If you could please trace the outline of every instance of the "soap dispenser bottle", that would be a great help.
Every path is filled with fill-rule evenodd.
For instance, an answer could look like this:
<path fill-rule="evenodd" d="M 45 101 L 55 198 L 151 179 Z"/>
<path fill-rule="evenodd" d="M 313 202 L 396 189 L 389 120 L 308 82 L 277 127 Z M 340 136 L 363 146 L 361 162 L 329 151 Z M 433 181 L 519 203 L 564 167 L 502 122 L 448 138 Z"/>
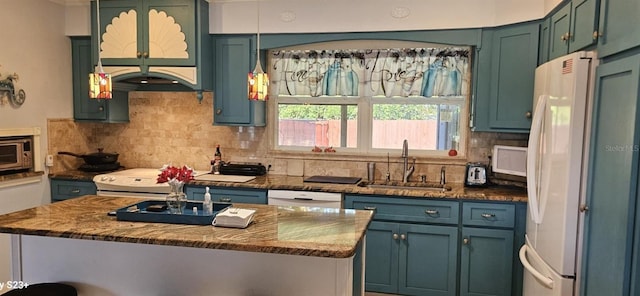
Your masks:
<path fill-rule="evenodd" d="M 209 187 L 206 187 L 206 190 L 204 195 L 203 210 L 204 215 L 211 215 L 213 210 L 213 206 L 210 193 L 209 190 L 210 190 Z"/>

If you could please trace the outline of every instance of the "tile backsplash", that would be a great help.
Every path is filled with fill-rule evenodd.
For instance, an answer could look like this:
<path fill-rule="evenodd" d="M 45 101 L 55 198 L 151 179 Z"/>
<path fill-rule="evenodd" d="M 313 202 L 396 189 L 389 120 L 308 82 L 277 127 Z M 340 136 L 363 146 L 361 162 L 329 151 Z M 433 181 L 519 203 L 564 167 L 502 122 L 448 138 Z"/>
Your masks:
<path fill-rule="evenodd" d="M 271 165 L 270 174 L 309 175 L 333 175 L 366 177 L 367 157 L 358 157 L 348 160 L 305 159 L 303 155 L 288 154 L 284 157 L 271 154 L 269 150 L 268 127 L 247 127 L 213 126 L 212 93 L 205 93 L 202 102 L 198 102 L 195 92 L 129 92 L 130 123 L 95 123 L 75 122 L 71 119 L 48 119 L 48 152 L 56 156 L 52 173 L 75 169 L 83 163 L 83 159 L 62 155 L 57 155 L 57 151 L 68 151 L 85 154 L 94 152 L 103 147 L 105 152 L 119 152 L 119 162 L 126 167 L 160 167 L 165 164 L 181 165 L 185 164 L 200 170 L 208 170 L 216 145 L 220 144 L 224 160 L 235 162 L 258 162 Z M 487 133 L 471 132 L 467 161 L 488 163 L 492 147 L 496 144 L 520 146 L 526 146 L 527 134 Z M 430 162 L 426 160 L 417 164 L 412 180 L 419 180 L 419 175 L 426 175 L 429 181 L 437 181 L 441 166 L 446 166 L 447 182 L 462 183 L 464 175 L 464 161 L 454 161 L 450 163 L 445 160 Z M 399 157 L 394 157 L 389 169 L 394 180 L 401 175 L 401 165 Z M 378 162 L 376 168 L 376 179 L 383 179 L 387 170 L 386 163 Z"/>

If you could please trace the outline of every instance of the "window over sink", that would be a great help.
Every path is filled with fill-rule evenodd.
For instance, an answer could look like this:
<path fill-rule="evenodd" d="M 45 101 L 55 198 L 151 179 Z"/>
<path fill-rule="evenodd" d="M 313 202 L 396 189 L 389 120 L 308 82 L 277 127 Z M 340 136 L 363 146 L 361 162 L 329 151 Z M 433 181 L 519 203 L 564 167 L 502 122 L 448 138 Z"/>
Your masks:
<path fill-rule="evenodd" d="M 451 149 L 465 151 L 470 87 L 470 48 L 410 42 L 364 40 L 320 43 L 294 47 L 274 49 L 269 52 L 270 98 L 274 107 L 274 149 L 281 151 L 311 151 L 314 147 L 324 148 L 331 147 L 339 152 L 350 153 L 384 154 L 401 149 L 403 140 L 407 138 L 413 155 L 428 156 L 446 156 Z"/>

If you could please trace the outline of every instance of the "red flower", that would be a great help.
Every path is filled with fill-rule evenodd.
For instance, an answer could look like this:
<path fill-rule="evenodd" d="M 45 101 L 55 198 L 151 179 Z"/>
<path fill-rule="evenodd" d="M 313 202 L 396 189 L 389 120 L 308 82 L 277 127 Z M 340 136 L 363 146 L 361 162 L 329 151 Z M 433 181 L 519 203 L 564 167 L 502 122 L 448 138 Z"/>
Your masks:
<path fill-rule="evenodd" d="M 186 183 L 194 179 L 194 176 L 192 175 L 193 171 L 192 169 L 186 166 L 179 168 L 173 166 L 169 166 L 164 168 L 158 176 L 157 183 L 163 183 L 171 181 L 174 182 L 179 182 Z"/>

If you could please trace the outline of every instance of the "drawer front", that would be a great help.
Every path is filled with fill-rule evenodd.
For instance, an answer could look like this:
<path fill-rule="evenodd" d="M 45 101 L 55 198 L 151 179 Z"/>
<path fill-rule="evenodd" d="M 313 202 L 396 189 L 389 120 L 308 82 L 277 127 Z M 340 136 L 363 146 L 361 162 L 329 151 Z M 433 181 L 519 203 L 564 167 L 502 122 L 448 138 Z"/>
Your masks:
<path fill-rule="evenodd" d="M 463 215 L 462 222 L 464 225 L 479 226 L 504 227 L 513 228 L 515 221 L 515 204 L 509 204 L 479 203 L 469 202 L 463 202 Z"/>
<path fill-rule="evenodd" d="M 356 209 L 375 210 L 374 220 L 381 220 L 405 222 L 418 222 L 448 224 L 458 224 L 459 210 L 458 202 L 454 201 L 421 200 L 409 199 L 403 199 L 392 197 L 364 197 L 353 200 L 352 207 Z"/>
<path fill-rule="evenodd" d="M 74 181 L 69 181 L 51 180 L 51 196 L 52 200 L 63 200 L 77 197 L 85 195 L 96 195 L 96 188 L 94 182 Z"/>
<path fill-rule="evenodd" d="M 241 203 L 267 204 L 267 200 L 266 191 L 262 190 L 229 189 L 219 189 L 210 187 L 210 193 L 213 202 Z M 189 200 L 203 201 L 205 192 L 206 191 L 205 187 L 186 187 L 185 192 Z"/>

